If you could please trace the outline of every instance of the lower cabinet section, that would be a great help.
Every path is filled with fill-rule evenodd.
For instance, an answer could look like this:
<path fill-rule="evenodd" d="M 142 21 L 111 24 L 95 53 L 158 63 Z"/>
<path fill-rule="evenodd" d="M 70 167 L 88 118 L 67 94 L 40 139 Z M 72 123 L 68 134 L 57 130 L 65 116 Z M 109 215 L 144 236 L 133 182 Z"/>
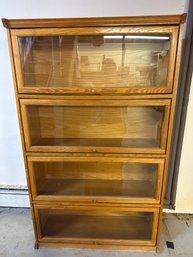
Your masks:
<path fill-rule="evenodd" d="M 35 214 L 37 223 L 38 241 L 43 243 L 57 243 L 80 244 L 110 245 L 125 246 L 155 246 L 156 242 L 159 208 L 145 207 L 121 207 L 75 206 L 41 205 L 35 205 Z"/>

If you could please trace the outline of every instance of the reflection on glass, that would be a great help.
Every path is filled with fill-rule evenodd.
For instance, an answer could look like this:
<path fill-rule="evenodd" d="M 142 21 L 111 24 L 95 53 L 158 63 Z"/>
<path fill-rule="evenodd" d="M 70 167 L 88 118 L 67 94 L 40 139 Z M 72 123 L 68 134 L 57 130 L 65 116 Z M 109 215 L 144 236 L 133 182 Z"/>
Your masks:
<path fill-rule="evenodd" d="M 124 106 L 118 107 L 106 106 L 108 107 L 100 106 L 52 106 L 34 106 L 26 105 L 29 132 L 31 144 L 33 146 L 73 146 L 110 147 L 125 147 L 148 148 L 158 148 L 160 145 L 160 140 L 162 124 L 165 106 L 142 107 L 144 106 L 132 107 Z"/>
<path fill-rule="evenodd" d="M 167 35 L 155 36 L 157 35 L 120 35 L 82 36 L 54 36 L 20 37 L 18 38 L 23 75 L 24 86 L 31 87 L 135 87 L 141 87 L 166 86 L 167 82 L 167 76 L 170 42 L 170 37 Z"/>
<path fill-rule="evenodd" d="M 33 162 L 32 165 L 37 187 L 37 196 L 47 196 L 45 195 L 53 196 L 80 196 L 115 197 L 122 198 L 126 197 L 128 198 L 132 197 L 137 198 L 156 198 L 156 189 L 158 166 L 157 164 L 153 164 L 120 162 L 71 162 L 48 162 Z"/>
<path fill-rule="evenodd" d="M 105 211 L 100 210 L 83 210 L 79 209 L 77 215 L 77 209 L 76 211 L 72 209 L 68 208 L 68 210 L 59 210 L 55 209 L 49 210 L 43 209 L 39 210 L 41 228 L 41 232 L 43 237 L 49 237 L 62 239 L 69 238 L 75 239 L 80 238 L 102 239 L 123 240 L 145 240 L 151 241 L 152 237 L 153 216 L 153 212 L 137 212 L 129 211 L 125 212 L 121 211 L 108 211 L 108 217 Z"/>

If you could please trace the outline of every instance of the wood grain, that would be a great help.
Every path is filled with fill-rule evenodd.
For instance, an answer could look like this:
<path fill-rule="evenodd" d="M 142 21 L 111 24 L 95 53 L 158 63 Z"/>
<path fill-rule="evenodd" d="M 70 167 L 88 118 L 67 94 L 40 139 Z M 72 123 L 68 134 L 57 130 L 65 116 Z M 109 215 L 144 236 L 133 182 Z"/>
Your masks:
<path fill-rule="evenodd" d="M 147 25 L 169 25 L 173 24 L 178 25 L 185 22 L 186 14 L 180 15 L 171 15 L 149 16 L 137 16 L 123 17 L 103 17 L 81 18 L 71 18 L 41 19 L 9 19 L 3 18 L 2 20 L 4 27 L 9 28 L 34 28 L 34 27 L 38 28 L 65 27 L 78 27 L 101 26 L 107 26 L 111 25 L 115 26 L 136 25 L 134 26 Z"/>
<path fill-rule="evenodd" d="M 94 250 L 111 251 L 138 252 L 155 252 L 157 251 L 157 247 L 153 246 L 133 246 L 113 245 L 95 244 L 84 244 L 78 243 L 80 244 L 66 243 L 59 243 L 61 244 L 55 243 L 40 242 L 37 244 L 41 247 L 59 248 L 70 249 L 74 249 L 79 250 L 77 249 L 83 250 L 87 249 L 86 250 L 90 249 Z"/>
<path fill-rule="evenodd" d="M 65 100 L 110 100 L 127 100 L 134 99 L 132 100 L 153 99 L 170 99 L 172 98 L 172 94 L 146 94 L 142 93 L 143 92 L 142 90 L 140 96 L 135 94 L 133 96 L 132 94 L 124 95 L 111 94 L 97 95 L 89 94 L 91 95 L 73 95 L 75 94 L 64 95 L 60 92 L 59 94 L 54 95 L 56 94 L 18 94 L 18 98 L 21 99 L 46 99 Z"/>
<path fill-rule="evenodd" d="M 172 133 L 175 128 L 174 127 L 174 120 L 175 110 L 176 100 L 179 84 L 179 74 L 180 70 L 181 56 L 183 44 L 182 38 L 183 36 L 183 25 L 180 25 L 178 39 L 178 47 L 176 55 L 176 59 L 175 68 L 173 93 L 171 106 L 170 115 L 169 127 L 168 134 L 167 143 L 168 141 L 166 152 L 166 159 L 164 175 L 163 179 L 162 192 L 161 201 L 162 209 L 164 204 L 165 188 L 166 190 L 167 177 L 169 162 L 170 155 L 170 151 L 172 151 L 172 147 L 171 143 L 172 137 Z M 159 219 L 157 237 L 158 242 L 159 242 L 160 236 L 160 230 L 162 218 L 162 212 L 160 212 Z"/>
<path fill-rule="evenodd" d="M 38 232 L 37 231 L 37 227 L 36 220 L 34 212 L 34 206 L 32 202 L 32 195 L 31 188 L 31 184 L 28 171 L 28 167 L 27 158 L 25 154 L 26 153 L 24 133 L 23 129 L 21 113 L 20 105 L 19 100 L 17 96 L 17 90 L 18 88 L 16 76 L 16 67 L 13 55 L 13 47 L 11 35 L 10 31 L 8 28 L 7 33 L 8 41 L 10 58 L 12 73 L 14 88 L 15 97 L 17 110 L 19 127 L 20 128 L 20 132 L 22 148 L 23 155 L 25 168 L 25 171 L 27 183 L 29 195 L 30 205 L 32 212 L 32 219 L 34 234 L 35 239 L 36 243 L 38 240 L 37 236 Z"/>

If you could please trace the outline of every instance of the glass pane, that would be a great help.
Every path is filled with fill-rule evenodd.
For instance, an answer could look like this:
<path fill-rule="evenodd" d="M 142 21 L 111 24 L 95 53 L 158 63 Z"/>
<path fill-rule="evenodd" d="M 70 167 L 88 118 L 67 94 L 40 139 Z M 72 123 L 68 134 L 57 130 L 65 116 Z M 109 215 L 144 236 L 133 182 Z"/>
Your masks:
<path fill-rule="evenodd" d="M 127 198 L 131 197 L 138 198 L 156 198 L 156 191 L 158 164 L 154 164 L 117 162 L 76 162 L 53 162 L 33 162 L 34 177 L 35 177 L 37 189 L 37 194 L 40 196 L 50 195 L 48 196 L 75 196 L 112 197 Z"/>
<path fill-rule="evenodd" d="M 18 37 L 22 70 L 23 74 L 24 86 L 29 87 L 112 87 L 144 87 L 167 86 L 167 75 L 170 45 L 170 35 L 139 35 L 120 35 L 82 36 L 42 36 Z"/>
<path fill-rule="evenodd" d="M 42 209 L 39 210 L 41 225 L 42 236 L 44 237 L 61 238 L 59 239 L 66 238 L 86 238 L 97 239 L 128 240 L 146 240 L 151 241 L 152 236 L 153 216 L 153 212 L 133 212 L 129 211 L 125 212 L 121 211 L 108 211 L 108 217 L 105 211 L 99 210 L 95 211 L 93 210 L 89 210 L 85 211 L 80 209 L 78 211 L 72 210 L 47 210 Z"/>
<path fill-rule="evenodd" d="M 106 147 L 159 148 L 160 144 L 161 129 L 165 106 L 157 107 L 156 106 L 150 107 L 132 107 L 128 106 L 118 107 L 107 106 L 109 107 L 99 106 L 71 106 L 34 106 L 26 105 L 27 117 L 30 137 L 32 146 L 69 146 Z"/>

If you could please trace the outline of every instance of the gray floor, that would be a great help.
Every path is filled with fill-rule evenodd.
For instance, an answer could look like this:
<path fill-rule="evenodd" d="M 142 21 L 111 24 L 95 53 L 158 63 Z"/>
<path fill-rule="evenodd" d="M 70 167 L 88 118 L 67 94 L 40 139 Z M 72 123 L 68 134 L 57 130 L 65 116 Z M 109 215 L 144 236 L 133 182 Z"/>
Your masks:
<path fill-rule="evenodd" d="M 51 257 L 49 256 L 59 257 L 63 256 L 68 257 L 104 257 L 150 257 L 156 256 L 165 257 L 170 256 L 189 257 L 193 257 L 193 215 L 183 215 L 165 214 L 163 221 L 161 241 L 160 246 L 161 252 L 156 254 L 152 253 L 137 253 L 114 251 L 101 251 L 97 250 L 93 251 L 89 250 L 73 250 L 59 249 L 41 248 L 38 250 L 34 250 L 34 240 L 31 219 L 31 215 L 29 209 L 15 208 L 0 208 L 0 257 Z M 166 241 L 173 241 L 175 249 L 168 249 L 166 246 Z"/>

